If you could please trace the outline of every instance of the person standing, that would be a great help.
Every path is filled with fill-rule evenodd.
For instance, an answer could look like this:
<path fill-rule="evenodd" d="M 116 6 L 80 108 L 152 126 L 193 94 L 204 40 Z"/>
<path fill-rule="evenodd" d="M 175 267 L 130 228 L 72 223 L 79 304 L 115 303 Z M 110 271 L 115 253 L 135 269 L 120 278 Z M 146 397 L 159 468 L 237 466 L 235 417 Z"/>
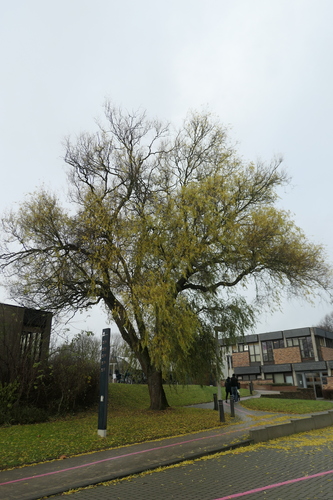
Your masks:
<path fill-rule="evenodd" d="M 230 397 L 231 391 L 231 381 L 230 377 L 227 377 L 226 381 L 225 382 L 226 401 L 227 403 L 228 398 L 228 394 Z"/>
<path fill-rule="evenodd" d="M 231 387 L 231 395 L 233 396 L 234 400 L 234 402 L 238 402 L 238 391 L 239 383 L 237 378 L 235 374 L 233 374 L 231 378 L 231 383 L 230 381 Z"/>

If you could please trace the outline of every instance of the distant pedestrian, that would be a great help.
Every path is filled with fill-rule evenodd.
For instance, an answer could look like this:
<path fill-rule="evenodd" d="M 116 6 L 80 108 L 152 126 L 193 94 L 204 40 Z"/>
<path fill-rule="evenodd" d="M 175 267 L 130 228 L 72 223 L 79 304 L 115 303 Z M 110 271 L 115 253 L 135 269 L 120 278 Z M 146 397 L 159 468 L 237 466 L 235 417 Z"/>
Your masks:
<path fill-rule="evenodd" d="M 231 390 L 231 381 L 230 377 L 227 377 L 226 381 L 225 382 L 225 387 L 226 397 L 225 399 L 227 403 L 228 398 L 228 394 L 230 398 Z"/>
<path fill-rule="evenodd" d="M 117 383 L 120 383 L 121 382 L 121 378 L 122 378 L 121 374 L 118 369 L 115 370 L 116 378 Z"/>
<path fill-rule="evenodd" d="M 240 385 L 237 378 L 235 374 L 233 374 L 231 378 L 231 395 L 233 396 L 234 402 L 238 402 L 238 390 L 240 386 Z"/>

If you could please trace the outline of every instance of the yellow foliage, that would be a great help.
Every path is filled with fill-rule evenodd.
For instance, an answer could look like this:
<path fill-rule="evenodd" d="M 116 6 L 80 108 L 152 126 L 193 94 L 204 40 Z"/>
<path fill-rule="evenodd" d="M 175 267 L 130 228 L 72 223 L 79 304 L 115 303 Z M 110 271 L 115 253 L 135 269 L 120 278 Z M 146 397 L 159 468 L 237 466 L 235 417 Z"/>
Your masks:
<path fill-rule="evenodd" d="M 269 164 L 243 162 L 228 144 L 225 128 L 209 114 L 190 113 L 181 129 L 172 135 L 170 129 L 141 115 L 127 115 L 107 104 L 106 109 L 107 125 L 94 134 L 82 134 L 74 145 L 67 142 L 65 160 L 70 167 L 71 204 L 64 209 L 56 197 L 43 190 L 33 194 L 17 211 L 2 220 L 9 244 L 0 257 L 2 269 L 7 271 L 14 295 L 46 309 L 57 310 L 78 310 L 99 302 L 103 302 L 127 343 L 143 364 L 165 372 L 178 362 L 184 364 L 199 335 L 225 320 L 230 297 L 238 284 L 245 287 L 253 280 L 269 308 L 278 301 L 282 290 L 307 297 L 319 290 L 331 290 L 332 274 L 322 247 L 310 243 L 293 221 L 289 213 L 276 207 L 277 188 L 288 181 L 278 158 Z M 253 316 L 253 308 L 243 303 L 229 322 L 227 335 L 231 336 L 249 326 L 243 318 Z M 215 356 L 212 348 L 207 357 L 212 360 Z"/>

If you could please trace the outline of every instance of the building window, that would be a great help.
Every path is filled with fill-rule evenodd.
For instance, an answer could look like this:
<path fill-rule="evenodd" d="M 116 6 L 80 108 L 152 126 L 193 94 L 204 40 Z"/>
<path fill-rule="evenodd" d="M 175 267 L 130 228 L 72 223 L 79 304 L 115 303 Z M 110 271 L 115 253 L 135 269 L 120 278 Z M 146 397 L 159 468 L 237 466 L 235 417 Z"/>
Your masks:
<path fill-rule="evenodd" d="M 273 348 L 276 349 L 280 348 L 284 348 L 284 340 L 282 339 L 278 340 L 273 341 Z"/>
<path fill-rule="evenodd" d="M 320 337 L 319 340 L 319 346 L 324 347 L 326 346 L 325 338 L 324 337 Z"/>
<path fill-rule="evenodd" d="M 278 373 L 280 374 L 274 374 L 273 380 L 274 378 L 274 383 L 284 384 L 285 383 L 289 383 L 293 385 L 293 379 L 292 374 Z"/>
<path fill-rule="evenodd" d="M 284 374 L 282 373 L 278 373 L 274 374 L 274 383 L 279 384 L 283 384 L 285 381 Z"/>
<path fill-rule="evenodd" d="M 311 337 L 300 337 L 298 338 L 288 338 L 287 341 L 287 346 L 290 347 L 295 346 L 299 346 L 300 348 L 301 355 L 302 359 L 305 359 L 314 358 L 314 354 L 312 342 Z"/>
<path fill-rule="evenodd" d="M 238 344 L 238 352 L 244 352 L 244 344 Z"/>
<path fill-rule="evenodd" d="M 304 338 L 299 338 L 299 342 L 301 354 L 301 357 L 306 359 L 315 357 L 314 356 L 314 354 L 311 337 L 302 337 Z"/>
<path fill-rule="evenodd" d="M 22 356 L 28 356 L 34 362 L 38 362 L 40 359 L 42 340 L 42 333 L 35 331 L 23 331 L 21 335 L 20 343 L 21 351 Z"/>
<path fill-rule="evenodd" d="M 298 346 L 299 344 L 299 339 L 297 338 L 288 338 L 287 341 L 287 347 L 289 347 Z"/>
<path fill-rule="evenodd" d="M 266 362 L 272 362 L 274 361 L 273 350 L 273 342 L 271 341 L 264 341 L 260 344 L 262 345 L 263 361 Z"/>
<path fill-rule="evenodd" d="M 259 344 L 249 344 L 250 362 L 259 362 L 260 364 L 260 353 Z"/>

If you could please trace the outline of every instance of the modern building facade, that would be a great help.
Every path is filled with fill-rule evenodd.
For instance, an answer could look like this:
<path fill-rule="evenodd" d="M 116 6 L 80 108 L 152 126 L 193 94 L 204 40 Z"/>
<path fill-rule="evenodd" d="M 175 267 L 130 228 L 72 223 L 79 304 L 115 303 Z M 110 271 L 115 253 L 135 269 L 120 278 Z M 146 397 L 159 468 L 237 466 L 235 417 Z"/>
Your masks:
<path fill-rule="evenodd" d="M 19 380 L 39 363 L 47 359 L 50 340 L 52 317 L 52 313 L 39 310 L 0 303 L 0 383 L 9 383 L 15 380 Z"/>
<path fill-rule="evenodd" d="M 261 380 L 266 380 L 276 384 L 289 383 L 300 388 L 313 388 L 317 398 L 322 397 L 322 388 L 333 388 L 333 333 L 314 327 L 307 327 L 292 330 L 278 331 L 246 336 L 242 338 L 234 345 L 228 348 L 221 343 L 224 361 L 224 367 L 223 371 L 225 377 L 235 373 L 240 381 Z"/>

